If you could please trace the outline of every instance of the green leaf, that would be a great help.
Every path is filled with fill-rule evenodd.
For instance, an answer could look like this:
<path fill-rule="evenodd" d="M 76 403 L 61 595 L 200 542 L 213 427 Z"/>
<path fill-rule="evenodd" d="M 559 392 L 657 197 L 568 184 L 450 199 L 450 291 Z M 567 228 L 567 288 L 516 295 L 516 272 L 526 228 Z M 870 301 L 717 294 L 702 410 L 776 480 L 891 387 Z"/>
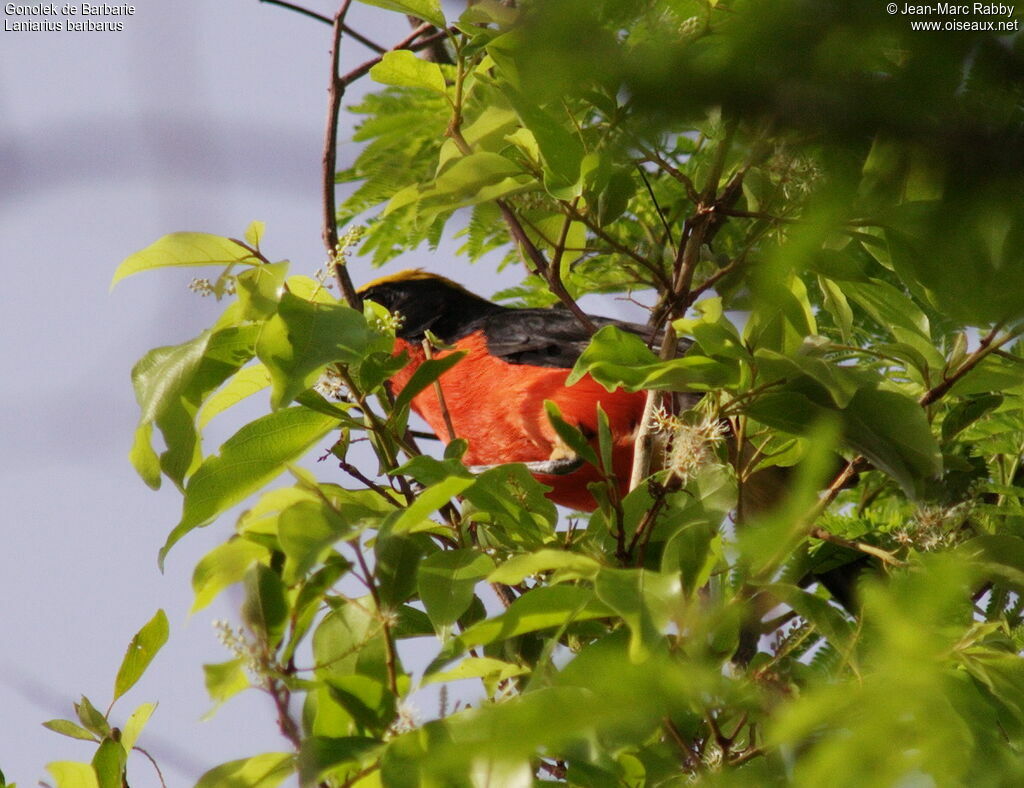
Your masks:
<path fill-rule="evenodd" d="M 843 282 L 842 289 L 846 296 L 867 312 L 882 329 L 890 332 L 898 342 L 907 344 L 919 352 L 933 369 L 940 369 L 945 361 L 930 340 L 930 324 L 927 318 L 911 299 L 894 286 L 879 280 L 868 282 Z"/>
<path fill-rule="evenodd" d="M 396 698 L 382 682 L 363 675 L 352 675 L 338 676 L 327 676 L 325 680 L 331 698 L 348 712 L 361 730 L 382 736 L 394 718 Z"/>
<path fill-rule="evenodd" d="M 101 738 L 109 737 L 110 733 L 110 726 L 104 715 L 91 703 L 87 697 L 83 695 L 78 703 L 75 704 L 75 709 L 79 719 L 84 727 Z"/>
<path fill-rule="evenodd" d="M 255 220 L 250 223 L 245 232 L 244 237 L 247 243 L 252 247 L 258 249 L 266 228 L 266 223 L 260 220 Z"/>
<path fill-rule="evenodd" d="M 488 577 L 489 582 L 517 585 L 530 576 L 549 571 L 557 571 L 559 579 L 571 579 L 578 578 L 593 579 L 601 568 L 601 564 L 590 557 L 560 550 L 544 549 L 537 552 L 515 556 L 494 570 Z"/>
<path fill-rule="evenodd" d="M 1018 593 L 1024 593 L 1024 539 L 1006 534 L 983 534 L 974 537 L 956 549 L 958 553 L 962 554 L 968 563 L 973 563 L 984 578 L 993 580 L 1007 585 Z"/>
<path fill-rule="evenodd" d="M 799 277 L 791 276 L 787 279 L 771 278 L 766 272 L 755 279 L 757 286 L 755 294 L 754 307 L 744 328 L 743 335 L 746 344 L 751 347 L 773 350 L 788 354 L 797 353 L 807 337 L 818 334 L 813 310 L 810 304 L 806 287 Z"/>
<path fill-rule="evenodd" d="M 126 751 L 119 741 L 107 738 L 100 745 L 94 755 L 92 762 L 100 788 L 123 788 L 126 762 Z"/>
<path fill-rule="evenodd" d="M 278 263 L 260 265 L 237 274 L 236 281 L 241 320 L 262 320 L 272 315 L 277 308 L 290 266 L 286 260 Z"/>
<path fill-rule="evenodd" d="M 156 654 L 168 640 L 169 632 L 168 620 L 164 611 L 160 609 L 153 617 L 131 640 L 116 677 L 113 699 L 117 700 L 135 684 L 142 675 Z"/>
<path fill-rule="evenodd" d="M 150 421 L 139 425 L 135 431 L 133 444 L 129 452 L 129 460 L 133 467 L 150 489 L 159 489 L 161 482 L 161 471 L 160 460 L 152 446 L 152 439 L 153 425 Z"/>
<path fill-rule="evenodd" d="M 346 766 L 358 767 L 373 761 L 384 746 L 384 742 L 373 738 L 357 736 L 331 738 L 321 736 L 311 736 L 304 740 L 298 758 L 298 769 L 301 786 L 320 784 L 333 770 Z"/>
<path fill-rule="evenodd" d="M 717 538 L 713 527 L 709 523 L 692 522 L 672 535 L 667 542 L 662 557 L 661 569 L 663 573 L 675 571 L 680 574 L 684 592 L 688 595 L 692 595 L 708 581 L 719 559 L 713 547 Z"/>
<path fill-rule="evenodd" d="M 476 584 L 485 578 L 494 568 L 493 560 L 488 556 L 471 548 L 449 551 L 439 551 L 427 557 L 421 562 L 418 573 L 418 588 L 420 597 L 441 640 L 446 640 L 454 624 L 470 605 Z"/>
<path fill-rule="evenodd" d="M 515 600 L 503 614 L 474 624 L 449 642 L 426 670 L 427 675 L 432 674 L 466 650 L 533 631 L 555 627 L 561 627 L 574 621 L 583 621 L 612 615 L 612 610 L 596 599 L 592 591 L 578 586 L 561 585 L 550 587 L 538 587 Z"/>
<path fill-rule="evenodd" d="M 944 417 L 942 423 L 942 438 L 945 443 L 950 440 L 966 428 L 1000 406 L 1005 398 L 1000 394 L 985 394 L 964 400 L 953 407 Z"/>
<path fill-rule="evenodd" d="M 445 479 L 423 490 L 409 507 L 391 516 L 388 530 L 394 534 L 412 533 L 432 528 L 433 524 L 429 519 L 429 515 L 442 507 L 453 498 L 461 494 L 474 483 L 475 479 L 453 476 Z"/>
<path fill-rule="evenodd" d="M 609 391 L 622 387 L 629 391 L 648 389 L 683 391 L 687 390 L 704 391 L 734 384 L 738 376 L 738 368 L 707 357 L 692 355 L 663 362 L 647 346 L 642 338 L 613 326 L 606 326 L 597 332 L 574 366 L 566 382 L 570 386 L 588 374 Z"/>
<path fill-rule="evenodd" d="M 201 461 L 198 433 L 195 424 L 195 416 L 203 400 L 252 357 L 257 329 L 251 325 L 205 332 L 195 339 L 178 346 L 158 348 L 147 354 L 133 368 L 132 377 L 136 395 L 141 410 L 140 423 L 131 455 L 138 471 L 151 486 L 156 486 L 159 480 L 154 475 L 152 447 L 148 446 L 151 436 L 151 424 L 155 423 L 160 429 L 167 447 L 160 459 L 161 469 L 179 486 Z"/>
<path fill-rule="evenodd" d="M 571 119 L 566 111 L 564 121 L 560 122 L 537 104 L 535 100 L 524 96 L 510 88 L 505 91 L 525 127 L 533 134 L 539 148 L 544 169 L 545 188 L 558 199 L 572 199 L 581 193 L 580 182 L 581 164 L 584 154 L 584 147 L 575 128 L 570 130 Z"/>
<path fill-rule="evenodd" d="M 169 266 L 207 266 L 212 265 L 225 266 L 238 263 L 254 266 L 260 262 L 250 251 L 236 241 L 219 236 L 203 233 L 179 232 L 164 236 L 149 246 L 127 257 L 117 268 L 111 283 L 111 288 L 126 277 L 145 270 Z"/>
<path fill-rule="evenodd" d="M 251 686 L 245 667 L 245 658 L 241 657 L 222 663 L 203 664 L 205 687 L 215 706 L 204 715 L 203 719 L 209 719 L 220 705 L 235 695 L 247 689 Z"/>
<path fill-rule="evenodd" d="M 48 763 L 45 768 L 53 776 L 57 788 L 100 788 L 96 772 L 91 764 L 78 762 L 61 761 Z"/>
<path fill-rule="evenodd" d="M 444 672 L 434 674 L 424 679 L 424 685 L 443 682 L 476 678 L 495 677 L 498 681 L 516 676 L 526 674 L 530 672 L 527 667 L 488 657 L 468 657 L 460 662 L 455 668 Z"/>
<path fill-rule="evenodd" d="M 277 646 L 282 636 L 289 614 L 289 608 L 285 595 L 285 588 L 279 575 L 264 564 L 255 564 L 248 571 L 245 578 L 245 600 L 242 607 L 242 618 L 253 632 L 263 637 L 272 650 Z"/>
<path fill-rule="evenodd" d="M 359 0 L 365 4 L 413 16 L 424 21 L 429 22 L 439 28 L 446 28 L 446 22 L 438 0 Z"/>
<path fill-rule="evenodd" d="M 846 656 L 851 651 L 855 637 L 854 625 L 844 617 L 840 610 L 830 604 L 826 599 L 806 592 L 796 587 L 782 584 L 770 584 L 764 588 L 783 603 L 787 605 L 815 627 L 817 631 L 842 653 Z"/>
<path fill-rule="evenodd" d="M 267 547 L 249 539 L 236 537 L 216 547 L 204 556 L 196 566 L 192 576 L 192 586 L 195 597 L 190 613 L 194 613 L 206 607 L 223 589 L 242 580 L 249 568 L 254 562 L 268 560 L 270 553 Z"/>
<path fill-rule="evenodd" d="M 339 420 L 299 407 L 292 407 L 264 416 L 243 427 L 223 444 L 219 454 L 208 457 L 186 485 L 182 517 L 160 551 L 161 567 L 168 551 L 179 539 L 194 528 L 206 525 L 222 512 L 242 500 L 283 471 L 286 464 L 296 459 L 331 430 L 337 427 Z"/>
<path fill-rule="evenodd" d="M 353 532 L 354 528 L 341 513 L 319 501 L 302 501 L 291 506 L 281 512 L 278 525 L 278 535 L 281 548 L 287 558 L 283 579 L 289 585 L 299 581 L 318 563 L 322 561 L 332 545 Z"/>
<path fill-rule="evenodd" d="M 514 549 L 536 549 L 546 542 L 554 532 L 557 516 L 555 505 L 544 495 L 548 488 L 537 481 L 522 464 L 513 463 L 499 466 L 477 476 L 475 484 L 464 491 L 465 500 L 476 510 L 472 512 L 473 519 L 488 524 L 487 530 L 492 537 Z"/>
<path fill-rule="evenodd" d="M 414 535 L 380 534 L 374 543 L 375 563 L 375 573 L 378 583 L 378 591 L 382 606 L 395 609 L 411 597 L 416 592 L 419 564 L 429 543 L 425 543 Z"/>
<path fill-rule="evenodd" d="M 371 68 L 369 74 L 372 79 L 380 84 L 407 87 L 421 88 L 433 91 L 442 95 L 447 95 L 446 83 L 440 67 L 437 63 L 428 61 L 407 50 L 385 52 L 381 61 Z"/>
<path fill-rule="evenodd" d="M 196 784 L 195 788 L 273 788 L 278 785 L 295 771 L 295 757 L 293 753 L 265 753 L 259 755 L 226 763 L 207 771 Z"/>
<path fill-rule="evenodd" d="M 670 598 L 677 596 L 681 586 L 678 574 L 665 575 L 641 569 L 615 569 L 604 566 L 597 575 L 594 585 L 597 598 L 618 614 L 630 630 L 629 657 L 632 662 L 640 663 L 648 659 L 662 637 L 658 627 L 664 624 L 663 610 L 670 603 Z"/>
<path fill-rule="evenodd" d="M 911 495 L 920 494 L 924 481 L 938 476 L 942 468 L 942 455 L 923 410 L 913 399 L 897 393 L 878 389 L 865 388 L 857 392 L 846 409 L 842 411 L 844 440 L 850 447 L 864 455 L 877 467 L 890 475 Z"/>
<path fill-rule="evenodd" d="M 392 419 L 410 405 L 413 398 L 437 380 L 447 371 L 466 355 L 466 351 L 457 351 L 436 359 L 429 359 L 425 361 L 418 367 L 395 400 Z"/>
<path fill-rule="evenodd" d="M 840 408 L 845 408 L 858 391 L 868 382 L 875 382 L 874 378 L 814 356 L 806 355 L 787 356 L 768 349 L 758 349 L 754 354 L 759 374 L 765 383 L 781 380 L 795 380 L 805 376 L 821 386 L 835 405 Z"/>
<path fill-rule="evenodd" d="M 312 385 L 320 371 L 329 363 L 337 361 L 347 365 L 358 365 L 367 353 L 377 350 L 388 351 L 392 341 L 370 330 L 362 313 L 344 305 L 312 302 L 285 292 L 281 299 L 277 313 L 264 324 L 256 344 L 256 354 L 270 371 L 272 382 L 271 406 L 276 410 L 289 404 L 298 394 Z"/>
<path fill-rule="evenodd" d="M 55 719 L 42 723 L 43 726 L 59 734 L 72 738 L 96 742 L 99 741 L 95 734 L 71 721 L 62 719 Z"/>
<path fill-rule="evenodd" d="M 157 707 L 156 703 L 143 703 L 134 710 L 127 720 L 123 727 L 120 741 L 126 752 L 130 752 L 135 745 L 142 731 L 150 718 Z"/>
<path fill-rule="evenodd" d="M 790 390 L 762 395 L 748 409 L 749 414 L 763 423 L 796 435 L 802 435 L 817 421 L 838 415 L 841 419 L 843 440 L 846 445 L 865 456 L 878 468 L 893 477 L 910 496 L 922 493 L 924 482 L 937 476 L 942 468 L 941 453 L 922 408 L 912 399 L 896 392 L 866 387 L 858 390 L 845 408 L 839 410 L 827 403 L 816 401 L 799 390 Z"/>
<path fill-rule="evenodd" d="M 578 457 L 599 468 L 599 460 L 597 454 L 579 429 L 569 424 L 563 419 L 556 403 L 550 400 L 545 400 L 544 405 L 546 416 L 559 437 Z"/>
<path fill-rule="evenodd" d="M 257 363 L 238 371 L 228 379 L 226 384 L 215 392 L 213 396 L 204 402 L 202 408 L 199 412 L 199 426 L 202 431 L 215 417 L 230 407 L 255 394 L 270 385 L 270 371 L 265 364 Z"/>
<path fill-rule="evenodd" d="M 396 193 L 391 199 L 383 212 L 382 217 L 402 207 L 420 202 L 425 209 L 447 210 L 501 197 L 528 187 L 532 179 L 520 180 L 524 173 L 521 166 L 509 159 L 496 153 L 481 151 L 456 160 L 427 186 L 413 186 Z"/>
<path fill-rule="evenodd" d="M 316 677 L 320 679 L 343 677 L 356 674 L 371 678 L 386 687 L 389 680 L 388 655 L 383 633 L 382 617 L 388 613 L 379 612 L 372 597 L 368 595 L 362 598 L 348 600 L 328 613 L 313 632 L 313 652 Z M 400 665 L 395 664 L 396 671 L 400 669 Z"/>

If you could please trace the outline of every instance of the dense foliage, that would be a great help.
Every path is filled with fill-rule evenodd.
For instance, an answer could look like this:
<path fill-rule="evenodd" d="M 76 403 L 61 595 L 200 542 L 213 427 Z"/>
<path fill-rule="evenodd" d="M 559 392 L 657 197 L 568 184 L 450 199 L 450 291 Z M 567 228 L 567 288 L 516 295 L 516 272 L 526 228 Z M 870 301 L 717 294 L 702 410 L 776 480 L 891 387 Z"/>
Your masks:
<path fill-rule="evenodd" d="M 1024 470 L 1024 355 L 1019 339 L 1024 311 L 1024 56 L 1020 35 L 915 32 L 876 3 L 727 0 L 569 0 L 507 4 L 484 0 L 446 21 L 436 0 L 375 0 L 374 4 L 447 29 L 443 62 L 406 50 L 387 52 L 368 73 L 382 87 L 352 107 L 362 154 L 337 180 L 357 184 L 336 214 L 346 234 L 335 259 L 366 253 L 378 264 L 457 231 L 465 258 L 434 267 L 451 276 L 495 249 L 526 271 L 521 287 L 497 295 L 508 303 L 570 307 L 583 293 L 647 292 L 652 324 L 669 328 L 660 349 L 610 328 L 600 330 L 576 366 L 610 388 L 704 394 L 688 412 L 657 411 L 639 439 L 654 446 L 641 482 L 622 501 L 607 484 L 593 515 L 557 511 L 522 465 L 470 474 L 455 440 L 440 458 L 423 453 L 408 429 L 411 389 L 391 399 L 382 384 L 404 362 L 391 356 L 395 320 L 372 302 L 355 309 L 316 280 L 262 256 L 258 222 L 239 240 L 192 233 L 171 234 L 125 260 L 116 278 L 161 265 L 222 268 L 208 287 L 227 305 L 217 322 L 190 343 L 152 350 L 133 370 L 142 415 L 131 458 L 148 485 L 166 478 L 183 490 L 184 509 L 163 550 L 247 499 L 232 534 L 194 569 L 197 610 L 234 582 L 246 588 L 240 626 L 224 632 L 232 659 L 204 670 L 217 704 L 252 686 L 266 692 L 289 749 L 214 768 L 199 785 L 273 786 L 297 771 L 302 785 L 673 785 L 677 784 L 1002 785 L 1024 780 Z M 91 705 L 55 730 L 101 742 L 92 766 L 55 765 L 59 785 L 119 785 L 128 741 Z M 267 389 L 270 409 L 213 451 L 202 445 L 202 429 L 236 403 Z M 451 689 L 464 702 L 414 717 L 406 700 L 418 686 L 467 680 Z M 402 659 L 412 638 L 431 655 L 424 674 L 410 675 Z M 746 508 L 744 490 L 772 478 L 772 500 Z M 452 364 L 437 359 L 412 381 L 422 391 Z M 565 440 L 598 465 L 603 458 L 564 424 Z M 294 463 L 309 452 L 332 455 L 314 474 Z M 675 359 L 677 334 L 695 345 Z M 163 638 L 152 623 L 143 644 Z"/>

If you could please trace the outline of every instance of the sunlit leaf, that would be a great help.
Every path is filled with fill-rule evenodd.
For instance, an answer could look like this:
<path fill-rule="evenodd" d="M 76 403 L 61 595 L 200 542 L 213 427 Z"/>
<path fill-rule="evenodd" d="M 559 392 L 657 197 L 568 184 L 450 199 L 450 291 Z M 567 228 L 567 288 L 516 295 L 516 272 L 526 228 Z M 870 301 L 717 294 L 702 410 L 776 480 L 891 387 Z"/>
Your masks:
<path fill-rule="evenodd" d="M 418 572 L 418 586 L 420 598 L 440 637 L 446 639 L 451 627 L 467 608 L 472 600 L 475 585 L 486 577 L 494 565 L 492 558 L 473 550 L 439 551 L 422 560 Z"/>
<path fill-rule="evenodd" d="M 183 536 L 194 528 L 208 524 L 216 515 L 243 499 L 283 471 L 286 463 L 295 459 L 338 424 L 337 420 L 300 407 L 293 407 L 267 415 L 243 427 L 222 446 L 220 453 L 207 458 L 190 480 L 186 488 L 182 518 L 170 535 L 160 553 L 161 564 L 169 549 Z"/>
<path fill-rule="evenodd" d="M 422 88 L 446 95 L 446 86 L 444 77 L 439 66 L 435 63 L 425 60 L 406 49 L 385 53 L 381 61 L 370 69 L 370 77 L 381 84 Z"/>
<path fill-rule="evenodd" d="M 413 16 L 441 28 L 445 27 L 446 23 L 438 0 L 359 0 L 365 4 L 382 8 Z"/>
<path fill-rule="evenodd" d="M 196 788 L 274 788 L 295 771 L 294 753 L 266 753 L 248 758 L 238 760 L 223 764 L 208 771 L 202 775 L 196 784 Z"/>
<path fill-rule="evenodd" d="M 169 627 L 166 615 L 161 608 L 154 616 L 131 640 L 116 677 L 113 696 L 115 700 L 120 697 L 138 681 L 156 654 L 167 641 L 169 634 Z"/>
<path fill-rule="evenodd" d="M 254 265 L 260 262 L 250 251 L 231 239 L 205 233 L 181 232 L 167 235 L 125 259 L 116 270 L 111 284 L 111 288 L 127 276 L 149 269 L 168 266 L 205 266 L 212 265 L 225 266 L 236 263 Z"/>
<path fill-rule="evenodd" d="M 48 772 L 53 776 L 57 788 L 100 788 L 96 772 L 91 764 L 65 761 L 47 763 L 46 767 Z"/>

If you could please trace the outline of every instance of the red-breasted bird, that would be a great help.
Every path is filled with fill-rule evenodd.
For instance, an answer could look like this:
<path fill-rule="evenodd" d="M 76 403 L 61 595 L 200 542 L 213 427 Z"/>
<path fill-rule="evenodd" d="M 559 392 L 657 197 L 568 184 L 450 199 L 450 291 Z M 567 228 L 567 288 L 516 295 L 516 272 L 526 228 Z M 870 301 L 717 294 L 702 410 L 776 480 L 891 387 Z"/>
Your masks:
<path fill-rule="evenodd" d="M 598 469 L 580 462 L 558 437 L 546 414 L 544 401 L 555 402 L 564 420 L 581 431 L 597 449 L 597 405 L 607 414 L 613 439 L 613 467 L 623 495 L 626 491 L 633 458 L 634 439 L 644 411 L 645 392 L 608 391 L 588 375 L 568 387 L 566 377 L 591 338 L 577 318 L 567 311 L 548 308 L 509 308 L 487 301 L 445 277 L 413 269 L 372 281 L 360 290 L 362 298 L 373 301 L 401 316 L 394 353 L 408 352 L 410 362 L 389 381 L 392 392 L 398 394 L 427 357 L 423 342 L 427 332 L 455 350 L 435 350 L 434 359 L 459 350 L 467 354 L 438 379 L 455 437 L 467 439 L 468 447 L 464 460 L 467 465 L 486 466 L 512 462 L 527 463 L 538 480 L 553 489 L 547 496 L 556 503 L 579 510 L 592 510 L 596 504 L 586 485 L 601 478 Z M 432 385 L 413 397 L 412 407 L 444 442 L 451 439 L 441 403 Z M 607 318 L 590 317 L 597 327 L 612 325 L 643 336 L 650 336 L 650 328 Z"/>

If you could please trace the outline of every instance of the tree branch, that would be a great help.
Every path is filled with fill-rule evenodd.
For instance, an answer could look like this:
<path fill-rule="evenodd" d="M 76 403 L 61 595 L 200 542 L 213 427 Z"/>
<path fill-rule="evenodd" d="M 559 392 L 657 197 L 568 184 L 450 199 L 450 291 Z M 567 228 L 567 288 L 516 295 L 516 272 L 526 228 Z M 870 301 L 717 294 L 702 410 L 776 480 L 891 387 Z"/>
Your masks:
<path fill-rule="evenodd" d="M 333 25 L 333 19 L 326 16 L 284 0 L 258 0 L 261 2 L 282 7 L 322 22 L 329 25 Z M 358 41 L 365 46 L 370 49 L 377 52 L 384 52 L 384 48 L 364 36 L 357 31 L 347 26 L 343 26 L 343 30 L 345 34 Z"/>
<path fill-rule="evenodd" d="M 455 29 L 449 28 L 415 41 L 423 32 L 423 25 L 408 36 L 390 49 L 378 56 L 367 61 L 344 75 L 341 80 L 346 86 L 365 75 L 383 59 L 383 55 L 393 51 L 406 50 L 416 52 L 426 48 L 448 36 Z M 427 25 L 425 29 L 429 29 L 433 26 Z"/>
<path fill-rule="evenodd" d="M 361 569 L 364 574 L 367 587 L 375 604 L 377 615 L 381 623 L 385 642 L 385 664 L 389 689 L 396 699 L 401 697 L 397 686 L 397 677 L 395 645 L 392 639 L 391 627 L 386 614 L 382 608 L 379 592 L 372 573 L 365 558 L 360 540 L 356 538 L 354 546 L 354 551 Z"/>
<path fill-rule="evenodd" d="M 331 68 L 328 92 L 329 101 L 322 160 L 322 188 L 323 218 L 322 237 L 341 292 L 349 306 L 355 309 L 361 309 L 361 301 L 346 267 L 337 261 L 338 233 L 335 187 L 337 150 L 337 133 L 341 102 L 345 92 L 346 84 L 338 75 L 342 34 L 344 29 L 344 19 L 353 0 L 344 0 L 332 21 L 333 29 L 331 52 Z"/>
<path fill-rule="evenodd" d="M 980 340 L 979 347 L 971 354 L 965 360 L 952 374 L 944 376 L 941 382 L 923 394 L 919 399 L 919 404 L 923 407 L 929 406 L 949 392 L 956 383 L 978 365 L 984 358 L 997 350 L 1020 334 L 1020 329 L 1006 333 L 1001 337 L 996 338 L 1003 324 L 999 324 Z"/>

